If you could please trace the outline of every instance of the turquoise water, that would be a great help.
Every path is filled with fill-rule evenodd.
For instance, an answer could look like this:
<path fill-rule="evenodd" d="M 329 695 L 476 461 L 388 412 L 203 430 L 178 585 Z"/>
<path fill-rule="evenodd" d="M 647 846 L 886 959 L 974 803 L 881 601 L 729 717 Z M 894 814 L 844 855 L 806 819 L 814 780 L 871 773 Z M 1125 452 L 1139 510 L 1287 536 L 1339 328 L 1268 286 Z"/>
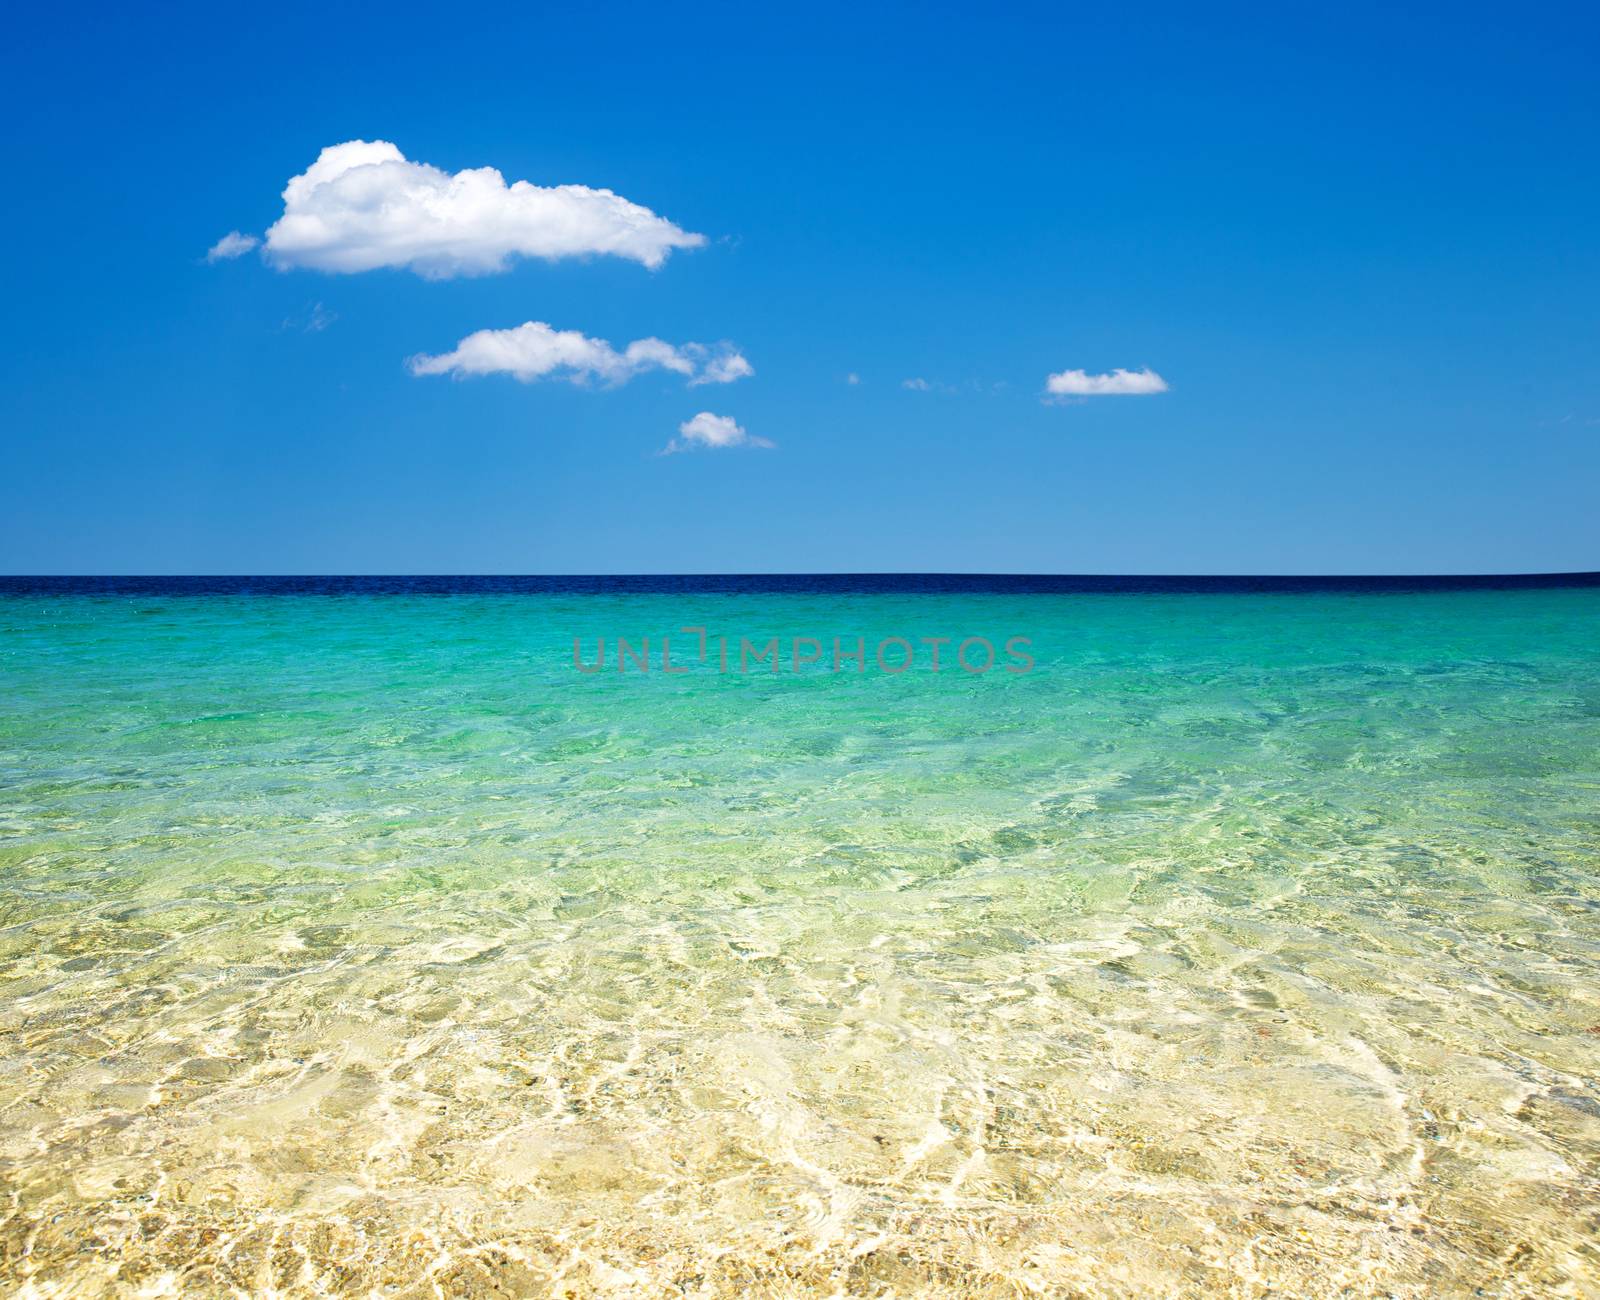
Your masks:
<path fill-rule="evenodd" d="M 748 1295 L 1600 1295 L 1600 589 L 1368 595 L 11 596 L 0 605 L 0 1273 L 22 1294 Z M 1033 672 L 719 672 L 579 674 L 571 647 L 700 625 L 738 637 L 1028 636 Z"/>

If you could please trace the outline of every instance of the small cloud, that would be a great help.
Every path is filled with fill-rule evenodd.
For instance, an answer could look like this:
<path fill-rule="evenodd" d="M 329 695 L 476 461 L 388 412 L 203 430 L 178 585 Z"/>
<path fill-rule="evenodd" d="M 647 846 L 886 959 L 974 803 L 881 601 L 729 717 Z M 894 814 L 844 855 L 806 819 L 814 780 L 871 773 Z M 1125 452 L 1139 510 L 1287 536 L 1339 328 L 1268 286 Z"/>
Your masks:
<path fill-rule="evenodd" d="M 750 362 L 730 344 L 722 343 L 717 346 L 699 374 L 688 381 L 690 387 L 708 384 L 724 384 L 755 375 L 754 369 Z M 708 350 L 697 344 L 690 344 L 684 349 L 689 355 L 697 357 L 705 356 Z"/>
<path fill-rule="evenodd" d="M 907 390 L 923 392 L 931 391 L 932 386 L 925 378 L 915 377 L 902 380 L 902 387 Z"/>
<path fill-rule="evenodd" d="M 556 259 L 609 254 L 658 268 L 674 250 L 701 247 L 707 240 L 608 189 L 571 184 L 544 187 L 521 180 L 508 185 L 502 173 L 490 166 L 451 172 L 409 159 L 391 142 L 354 140 L 326 147 L 306 171 L 290 179 L 283 193 L 284 213 L 266 232 L 265 253 L 274 266 L 350 274 L 386 267 L 406 268 L 430 279 L 498 273 L 520 258 Z"/>
<path fill-rule="evenodd" d="M 1115 395 L 1149 395 L 1168 391 L 1168 384 L 1159 374 L 1147 368 L 1135 371 L 1119 368 L 1109 373 L 1091 374 L 1081 369 L 1064 371 L 1048 375 L 1046 383 L 1046 394 L 1052 398 L 1072 398 Z"/>
<path fill-rule="evenodd" d="M 776 445 L 769 440 L 751 435 L 731 417 L 721 416 L 708 412 L 701 412 L 679 425 L 679 437 L 670 441 L 660 454 L 666 455 L 701 447 L 713 449 L 742 446 L 771 449 Z"/>
<path fill-rule="evenodd" d="M 230 232 L 217 241 L 207 252 L 205 260 L 209 265 L 221 261 L 236 259 L 254 249 L 260 242 L 259 238 L 236 231 Z"/>
<path fill-rule="evenodd" d="M 754 373 L 753 367 L 732 344 L 722 343 L 713 347 L 693 342 L 678 346 L 653 337 L 636 340 L 619 352 L 605 340 L 588 337 L 575 330 L 558 331 L 544 322 L 530 321 L 511 329 L 478 331 L 462 339 L 454 350 L 440 355 L 418 354 L 407 361 L 411 373 L 417 376 L 451 374 L 458 378 L 505 373 L 527 384 L 546 377 L 562 378 L 581 386 L 597 381 L 615 387 L 652 368 L 684 375 L 692 386 L 708 383 L 728 383 Z"/>
<path fill-rule="evenodd" d="M 858 373 L 851 372 L 846 375 L 845 380 L 846 384 L 852 386 L 857 386 L 862 382 Z"/>
<path fill-rule="evenodd" d="M 284 318 L 280 327 L 281 331 L 298 330 L 307 333 L 320 333 L 337 320 L 337 314 L 329 310 L 319 301 L 309 305 L 303 313 L 297 313 Z"/>

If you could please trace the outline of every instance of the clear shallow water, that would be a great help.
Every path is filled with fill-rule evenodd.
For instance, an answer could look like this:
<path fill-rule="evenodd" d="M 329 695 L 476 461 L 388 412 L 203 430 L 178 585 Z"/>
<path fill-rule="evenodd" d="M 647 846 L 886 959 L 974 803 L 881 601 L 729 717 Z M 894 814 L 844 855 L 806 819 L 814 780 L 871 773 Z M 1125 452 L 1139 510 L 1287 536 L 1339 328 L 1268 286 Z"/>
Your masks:
<path fill-rule="evenodd" d="M 0 1274 L 20 1294 L 589 1294 L 1600 1295 L 1600 589 L 1405 594 L 550 594 L 429 596 L 10 596 L 0 608 Z M 570 642 L 698 624 L 739 635 L 1030 635 L 1032 674 L 579 675 Z"/>

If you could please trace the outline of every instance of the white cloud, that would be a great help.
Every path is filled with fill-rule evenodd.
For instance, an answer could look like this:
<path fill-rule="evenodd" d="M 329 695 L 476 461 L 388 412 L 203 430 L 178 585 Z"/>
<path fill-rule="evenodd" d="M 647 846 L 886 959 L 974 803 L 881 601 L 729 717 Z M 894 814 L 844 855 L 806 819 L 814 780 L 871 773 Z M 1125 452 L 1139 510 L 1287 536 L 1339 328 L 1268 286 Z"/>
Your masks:
<path fill-rule="evenodd" d="M 751 435 L 731 417 L 717 415 L 702 411 L 679 425 L 679 437 L 668 443 L 661 454 L 670 454 L 700 447 L 715 449 L 742 446 L 772 449 L 776 445 L 767 439 Z"/>
<path fill-rule="evenodd" d="M 311 304 L 303 314 L 292 315 L 284 319 L 280 328 L 284 330 L 298 329 L 306 333 L 321 333 L 338 319 L 337 314 L 329 310 L 319 301 Z"/>
<path fill-rule="evenodd" d="M 267 231 L 265 253 L 276 266 L 346 273 L 401 266 L 431 279 L 499 272 L 518 257 L 558 258 L 595 254 L 616 255 L 657 268 L 674 249 L 698 247 L 707 241 L 611 191 L 579 185 L 538 186 L 522 180 L 511 184 L 493 167 L 471 168 L 452 174 L 430 165 L 408 161 L 391 142 L 357 140 L 324 148 L 311 168 L 287 182 L 284 215 Z"/>
<path fill-rule="evenodd" d="M 689 381 L 689 387 L 717 383 L 731 383 L 741 378 L 751 376 L 755 373 L 753 367 L 744 356 L 726 344 L 721 344 L 718 351 L 706 363 L 701 373 Z M 700 345 L 688 345 L 692 348 Z"/>
<path fill-rule="evenodd" d="M 230 232 L 217 241 L 207 252 L 205 260 L 210 263 L 238 258 L 256 247 L 260 242 L 257 237 L 243 234 L 236 230 Z"/>
<path fill-rule="evenodd" d="M 915 392 L 945 395 L 950 395 L 959 391 L 955 387 L 941 380 L 929 380 L 921 376 L 906 379 L 901 382 L 902 389 Z"/>
<path fill-rule="evenodd" d="M 1046 393 L 1053 397 L 1079 397 L 1113 395 L 1150 395 L 1168 391 L 1168 384 L 1159 374 L 1147 368 L 1135 371 L 1119 368 L 1109 373 L 1090 374 L 1083 370 L 1068 370 L 1048 375 L 1046 383 Z"/>
<path fill-rule="evenodd" d="M 695 343 L 676 346 L 654 337 L 636 340 L 619 352 L 606 340 L 590 338 L 575 330 L 558 331 L 544 322 L 530 321 L 512 329 L 480 330 L 462 339 L 454 350 L 440 355 L 418 354 L 406 363 L 414 376 L 449 374 L 461 377 L 506 373 L 525 383 L 552 376 L 581 385 L 596 382 L 615 386 L 654 368 L 684 375 L 691 385 L 729 382 L 754 373 L 752 365 L 730 344 L 706 345 Z"/>
<path fill-rule="evenodd" d="M 858 386 L 861 382 L 859 373 L 851 372 L 846 375 L 845 380 L 846 384 L 853 386 Z"/>

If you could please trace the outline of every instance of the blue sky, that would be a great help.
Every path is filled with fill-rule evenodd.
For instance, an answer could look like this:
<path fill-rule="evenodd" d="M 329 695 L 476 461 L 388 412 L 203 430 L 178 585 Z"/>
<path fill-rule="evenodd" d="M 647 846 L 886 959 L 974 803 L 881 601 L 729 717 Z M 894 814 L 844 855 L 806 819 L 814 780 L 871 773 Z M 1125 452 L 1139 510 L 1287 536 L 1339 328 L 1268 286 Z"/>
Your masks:
<path fill-rule="evenodd" d="M 1594 7 L 919 7 L 319 7 L 17 16 L 0 71 L 12 181 L 2 221 L 7 303 L 0 326 L 0 567 L 11 572 L 671 572 L 675 571 L 1454 572 L 1600 568 L 1600 96 Z M 253 251 L 208 264 L 206 251 L 231 230 L 260 238 L 285 214 L 284 188 L 329 145 L 390 141 L 406 159 L 450 172 L 486 166 L 531 185 L 604 187 L 703 241 L 648 267 L 631 256 L 510 257 L 500 274 L 428 276 L 402 265 L 341 274 Z M 689 367 L 468 378 L 411 373 L 408 358 L 449 355 L 466 336 L 531 322 L 596 340 L 708 344 Z M 1158 373 L 1166 392 L 1045 401 L 1049 374 Z M 746 444 L 659 454 L 702 411 L 745 431 Z M 755 374 L 690 385 L 726 342 Z"/>

